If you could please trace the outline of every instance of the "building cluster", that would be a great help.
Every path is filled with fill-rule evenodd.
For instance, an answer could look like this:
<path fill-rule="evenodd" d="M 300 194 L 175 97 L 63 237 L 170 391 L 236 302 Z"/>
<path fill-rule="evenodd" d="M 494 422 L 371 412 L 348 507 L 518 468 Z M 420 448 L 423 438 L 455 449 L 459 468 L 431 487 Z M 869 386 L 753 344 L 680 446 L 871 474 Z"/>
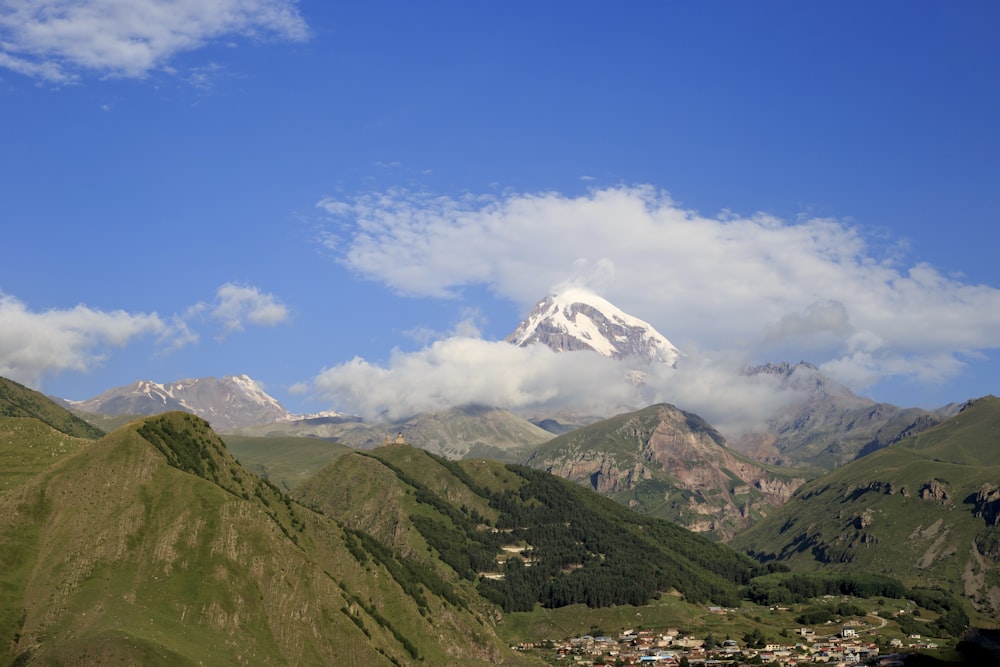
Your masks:
<path fill-rule="evenodd" d="M 855 628 L 845 627 L 839 634 L 819 639 L 808 627 L 797 630 L 795 640 L 788 643 L 773 643 L 760 648 L 752 648 L 730 639 L 718 643 L 690 635 L 681 635 L 675 628 L 664 631 L 628 630 L 616 637 L 587 635 L 548 644 L 544 647 L 532 644 L 520 644 L 517 649 L 555 651 L 557 658 L 574 667 L 613 667 L 619 665 L 648 665 L 652 667 L 679 667 L 684 664 L 693 667 L 718 667 L 748 664 L 772 664 L 788 667 L 817 664 L 829 667 L 851 667 L 863 665 L 890 667 L 903 664 L 903 656 L 898 653 L 880 655 L 878 644 L 859 636 Z M 910 641 L 905 647 L 912 649 L 935 648 L 933 644 Z M 905 648 L 902 640 L 893 640 L 891 645 L 894 650 Z"/>

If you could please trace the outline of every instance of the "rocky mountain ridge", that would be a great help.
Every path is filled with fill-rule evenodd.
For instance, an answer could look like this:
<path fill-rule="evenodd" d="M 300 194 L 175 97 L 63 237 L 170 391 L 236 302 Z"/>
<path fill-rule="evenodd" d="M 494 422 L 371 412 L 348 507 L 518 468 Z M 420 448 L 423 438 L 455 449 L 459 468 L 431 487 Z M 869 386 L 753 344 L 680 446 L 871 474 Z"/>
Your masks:
<path fill-rule="evenodd" d="M 70 407 L 87 412 L 111 415 L 153 415 L 175 410 L 192 413 L 210 422 L 217 431 L 224 431 L 238 427 L 294 419 L 293 415 L 264 390 L 263 386 L 245 374 L 217 378 L 211 377 L 182 379 L 164 384 L 146 380 L 140 380 L 131 385 L 113 388 L 85 401 L 69 401 Z"/>
<path fill-rule="evenodd" d="M 701 418 L 671 405 L 662 404 L 611 418 L 555 438 L 537 448 L 527 460 L 528 465 L 580 483 L 643 512 L 670 519 L 698 532 L 707 532 L 726 539 L 785 502 L 805 479 L 799 472 L 777 473 L 728 448 L 722 435 Z"/>

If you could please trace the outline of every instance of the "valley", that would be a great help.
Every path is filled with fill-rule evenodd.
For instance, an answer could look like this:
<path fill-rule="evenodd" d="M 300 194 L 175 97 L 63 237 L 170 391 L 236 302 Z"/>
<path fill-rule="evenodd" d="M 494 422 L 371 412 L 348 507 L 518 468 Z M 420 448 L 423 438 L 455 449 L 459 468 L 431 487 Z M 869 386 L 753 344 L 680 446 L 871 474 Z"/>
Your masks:
<path fill-rule="evenodd" d="M 548 664 L 568 655 L 580 660 L 740 661 L 785 660 L 856 663 L 897 652 L 930 651 L 958 664 L 977 648 L 962 640 L 966 626 L 989 628 L 995 625 L 996 542 L 991 531 L 997 515 L 992 439 L 1000 422 L 1000 402 L 990 397 L 975 401 L 936 427 L 808 482 L 730 451 L 721 435 L 695 415 L 661 404 L 546 439 L 524 465 L 487 458 L 450 458 L 399 439 L 360 449 L 314 436 L 219 436 L 200 418 L 180 411 L 136 418 L 106 435 L 83 437 L 71 412 L 7 380 L 4 406 L 37 402 L 49 424 L 30 416 L 1 417 L 2 505 L 0 629 L 10 641 L 6 662 L 37 665 L 87 655 L 91 665 L 119 659 L 128 664 L 260 664 L 313 664 L 364 657 L 365 664 Z M 747 496 L 742 483 L 775 500 L 732 533 L 687 530 L 683 514 L 661 517 L 629 499 L 624 479 L 601 486 L 625 469 L 642 482 L 663 470 L 663 480 L 706 498 Z M 537 460 L 593 451 L 606 464 L 578 477 Z M 496 417 L 492 410 L 455 411 L 463 419 Z M 800 489 L 781 496 L 781 479 Z M 726 500 L 718 514 L 720 523 L 733 510 Z M 479 429 L 484 441 L 501 429 Z"/>

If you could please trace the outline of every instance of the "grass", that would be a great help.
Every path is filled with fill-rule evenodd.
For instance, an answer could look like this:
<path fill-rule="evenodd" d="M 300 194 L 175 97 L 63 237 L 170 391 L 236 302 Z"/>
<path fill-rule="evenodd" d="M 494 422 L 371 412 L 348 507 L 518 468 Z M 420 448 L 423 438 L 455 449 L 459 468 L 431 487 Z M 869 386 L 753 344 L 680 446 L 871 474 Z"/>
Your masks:
<path fill-rule="evenodd" d="M 49 426 L 31 418 L 0 417 L 0 497 L 54 464 L 58 460 L 90 444 L 91 439 L 72 437 L 60 432 Z"/>
<path fill-rule="evenodd" d="M 320 438 L 287 436 L 275 437 L 261 437 L 230 435 L 224 435 L 222 438 L 230 452 L 247 470 L 267 479 L 285 491 L 293 490 L 324 467 L 344 454 L 353 451 L 350 447 Z"/>
<path fill-rule="evenodd" d="M 992 589 L 996 593 L 996 574 L 1000 574 L 1000 564 L 973 555 L 971 544 L 987 524 L 975 515 L 976 507 L 969 501 L 984 484 L 996 485 L 1000 477 L 1000 453 L 994 444 L 1000 429 L 1000 399 L 981 399 L 951 420 L 889 448 L 883 449 L 807 484 L 785 505 L 735 539 L 734 545 L 763 555 L 772 554 L 797 569 L 839 568 L 890 576 L 910 585 L 938 586 L 976 601 L 968 610 L 975 621 L 988 626 L 995 624 L 998 611 L 986 603 Z M 932 482 L 942 485 L 948 494 L 946 499 L 922 498 L 922 490 Z M 980 575 L 984 583 L 976 583 L 970 574 Z"/>

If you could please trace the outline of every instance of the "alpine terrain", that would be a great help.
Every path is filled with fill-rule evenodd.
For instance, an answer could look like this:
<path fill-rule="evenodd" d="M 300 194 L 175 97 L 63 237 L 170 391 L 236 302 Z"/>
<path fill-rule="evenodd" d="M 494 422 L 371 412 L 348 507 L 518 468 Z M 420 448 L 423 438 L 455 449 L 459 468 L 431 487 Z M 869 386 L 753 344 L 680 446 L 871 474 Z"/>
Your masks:
<path fill-rule="evenodd" d="M 668 404 L 661 404 L 613 417 L 557 437 L 537 447 L 527 460 L 528 465 L 577 482 L 642 512 L 674 521 L 692 530 L 727 539 L 785 502 L 806 478 L 800 471 L 766 467 L 729 448 L 723 436 L 700 417 Z"/>
<path fill-rule="evenodd" d="M 224 431 L 243 426 L 267 423 L 291 419 L 292 415 L 275 399 L 266 393 L 261 385 L 243 373 L 237 376 L 226 376 L 220 379 L 212 377 L 179 380 L 165 384 L 142 380 L 131 385 L 114 388 L 88 400 L 68 403 L 72 408 L 87 412 L 109 415 L 152 415 L 174 410 L 192 413 L 210 422 L 215 430 Z"/>
<path fill-rule="evenodd" d="M 1000 399 L 990 396 L 969 402 L 959 413 L 932 428 L 841 467 L 801 486 L 786 504 L 736 538 L 734 544 L 767 562 L 780 561 L 800 570 L 859 572 L 895 578 L 914 585 L 935 587 L 966 596 L 974 610 L 993 622 L 1000 617 L 1000 450 L 996 445 L 1000 424 Z"/>
<path fill-rule="evenodd" d="M 556 351 L 592 350 L 611 358 L 619 359 L 631 357 L 674 365 L 680 355 L 679 350 L 650 324 L 626 313 L 598 295 L 581 288 L 571 288 L 544 298 L 505 340 L 515 345 L 524 347 L 538 342 Z"/>
<path fill-rule="evenodd" d="M 785 465 L 812 466 L 829 470 L 888 446 L 910 435 L 918 433 L 939 423 L 948 413 L 947 409 L 935 412 L 917 408 L 903 408 L 856 395 L 847 388 L 826 376 L 814 365 L 802 362 L 797 364 L 771 363 L 749 368 L 746 375 L 768 376 L 776 381 L 779 391 L 792 392 L 798 397 L 779 413 L 770 416 L 767 429 L 763 432 L 730 435 L 730 442 L 734 448 L 758 460 Z"/>
<path fill-rule="evenodd" d="M 452 459 L 479 457 L 511 462 L 519 461 L 536 446 L 552 437 L 552 433 L 507 410 L 479 405 L 466 405 L 435 412 L 420 413 L 405 419 L 385 422 L 367 423 L 358 418 L 343 417 L 307 418 L 234 429 L 232 435 L 276 437 L 301 436 L 327 439 L 356 449 L 369 449 L 400 439 L 406 443 Z"/>

